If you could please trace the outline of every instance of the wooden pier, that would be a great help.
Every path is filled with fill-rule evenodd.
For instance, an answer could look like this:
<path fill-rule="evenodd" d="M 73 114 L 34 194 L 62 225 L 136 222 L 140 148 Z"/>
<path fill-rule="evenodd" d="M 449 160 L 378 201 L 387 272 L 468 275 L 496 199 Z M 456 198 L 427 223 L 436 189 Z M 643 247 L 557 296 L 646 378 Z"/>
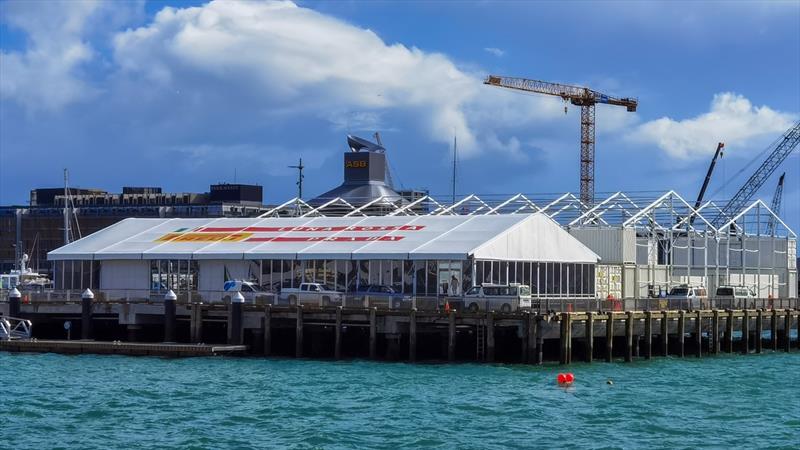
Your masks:
<path fill-rule="evenodd" d="M 574 361 L 621 360 L 628 362 L 660 356 L 705 357 L 722 353 L 761 353 L 765 351 L 790 351 L 798 347 L 796 334 L 800 312 L 797 308 L 783 309 L 604 311 L 541 313 L 524 311 L 508 313 L 405 309 L 347 308 L 340 306 L 292 305 L 215 304 L 154 302 L 136 304 L 120 302 L 77 302 L 22 305 L 18 314 L 34 323 L 34 335 L 39 341 L 13 341 L 0 344 L 0 351 L 49 351 L 63 353 L 98 353 L 188 356 L 219 354 L 346 359 L 363 358 L 397 361 L 466 361 L 538 364 L 548 361 L 570 364 Z M 64 321 L 71 321 L 73 333 L 83 340 L 64 340 Z M 179 343 L 159 343 L 168 339 Z"/>
<path fill-rule="evenodd" d="M 27 353 L 94 354 L 110 354 L 144 356 L 183 357 L 212 356 L 238 354 L 243 354 L 248 348 L 243 345 L 216 345 L 194 344 L 155 343 L 111 342 L 72 340 L 14 340 L 0 341 L 0 351 Z"/>

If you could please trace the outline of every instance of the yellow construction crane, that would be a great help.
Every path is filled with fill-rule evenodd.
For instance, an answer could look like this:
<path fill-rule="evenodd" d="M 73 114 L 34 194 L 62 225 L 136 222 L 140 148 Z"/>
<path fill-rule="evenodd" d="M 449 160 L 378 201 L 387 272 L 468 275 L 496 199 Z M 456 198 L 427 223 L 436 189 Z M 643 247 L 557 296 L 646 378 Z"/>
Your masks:
<path fill-rule="evenodd" d="M 592 206 L 594 202 L 595 118 L 595 104 L 602 103 L 626 107 L 628 112 L 635 112 L 638 104 L 637 100 L 633 98 L 615 98 L 584 87 L 575 86 L 521 78 L 507 77 L 491 75 L 485 80 L 484 84 L 522 91 L 539 93 L 557 96 L 573 104 L 581 107 L 581 142 L 580 199 L 587 208 Z"/>

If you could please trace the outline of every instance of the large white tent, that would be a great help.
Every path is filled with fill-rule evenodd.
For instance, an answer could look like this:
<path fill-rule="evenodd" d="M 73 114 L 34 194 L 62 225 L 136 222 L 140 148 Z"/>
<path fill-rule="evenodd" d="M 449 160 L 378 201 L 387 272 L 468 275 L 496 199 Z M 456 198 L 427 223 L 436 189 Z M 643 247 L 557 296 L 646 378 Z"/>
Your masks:
<path fill-rule="evenodd" d="M 193 260 L 324 259 L 337 260 L 416 260 L 427 259 L 460 260 L 465 259 L 597 263 L 599 257 L 543 213 L 530 214 L 439 216 L 385 216 L 351 217 L 175 219 L 127 219 L 49 253 L 49 260 L 153 260 L 170 259 Z"/>

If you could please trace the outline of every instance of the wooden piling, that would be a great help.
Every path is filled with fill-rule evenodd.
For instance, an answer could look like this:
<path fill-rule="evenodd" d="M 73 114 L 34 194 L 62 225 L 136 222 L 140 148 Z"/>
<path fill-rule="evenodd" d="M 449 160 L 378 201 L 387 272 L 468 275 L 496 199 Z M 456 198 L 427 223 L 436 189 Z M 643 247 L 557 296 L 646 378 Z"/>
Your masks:
<path fill-rule="evenodd" d="M 448 361 L 455 361 L 456 334 L 456 330 L 455 311 L 451 310 L 448 314 L 449 323 L 448 330 L 448 347 L 447 351 L 448 355 Z"/>
<path fill-rule="evenodd" d="M 646 311 L 645 314 L 646 318 L 645 319 L 645 359 L 652 359 L 652 311 Z"/>
<path fill-rule="evenodd" d="M 626 347 L 625 360 L 627 362 L 631 362 L 633 359 L 633 347 L 634 343 L 633 340 L 634 318 L 634 311 L 628 311 L 627 314 L 625 326 Z"/>
<path fill-rule="evenodd" d="M 372 307 L 369 311 L 369 359 L 376 359 L 377 330 L 377 307 Z"/>
<path fill-rule="evenodd" d="M 193 303 L 191 307 L 190 316 L 190 339 L 192 343 L 200 343 L 202 339 L 203 311 L 202 303 Z"/>
<path fill-rule="evenodd" d="M 486 343 L 487 347 L 486 356 L 486 362 L 494 362 L 495 354 L 495 330 L 494 321 L 495 315 L 494 311 L 490 311 L 487 315 L 486 322 Z"/>
<path fill-rule="evenodd" d="M 678 326 L 678 347 L 679 345 L 678 354 L 680 357 L 684 357 L 685 353 L 684 354 L 685 348 L 685 310 L 679 311 Z"/>
<path fill-rule="evenodd" d="M 749 312 L 746 308 L 743 311 L 743 316 L 741 329 L 742 335 L 742 353 L 745 354 L 749 353 Z"/>
<path fill-rule="evenodd" d="M 412 308 L 410 312 L 409 321 L 409 359 L 411 362 L 415 362 L 417 358 L 417 322 L 416 318 L 417 314 L 417 308 Z"/>
<path fill-rule="evenodd" d="M 614 326 L 614 318 L 612 312 L 608 311 L 607 313 L 606 328 L 606 362 L 613 362 L 613 348 Z"/>
<path fill-rule="evenodd" d="M 696 349 L 696 357 L 700 358 L 702 355 L 702 313 L 699 309 L 696 313 L 695 325 Z"/>
<path fill-rule="evenodd" d="M 342 306 L 337 306 L 335 317 L 335 338 L 334 342 L 335 346 L 334 353 L 334 359 L 341 359 L 341 343 L 342 321 Z"/>
<path fill-rule="evenodd" d="M 542 318 L 540 315 L 536 320 L 536 364 L 540 366 L 543 362 L 543 341 L 544 343 L 543 334 Z"/>
<path fill-rule="evenodd" d="M 713 310 L 712 325 L 712 332 L 711 336 L 712 342 L 711 352 L 714 354 L 718 354 L 720 350 L 719 327 L 719 310 L 715 309 Z"/>
<path fill-rule="evenodd" d="M 591 363 L 593 360 L 594 324 L 594 313 L 590 311 L 587 314 L 587 318 L 585 326 L 586 352 L 586 357 L 585 355 L 586 362 Z"/>
<path fill-rule="evenodd" d="M 725 337 L 726 343 L 726 349 L 727 353 L 733 353 L 733 340 L 734 318 L 734 314 L 733 310 L 728 310 L 726 322 L 726 333 Z"/>
<path fill-rule="evenodd" d="M 569 364 L 571 360 L 571 317 L 570 313 L 562 313 L 560 319 L 560 364 Z"/>
<path fill-rule="evenodd" d="M 83 293 L 81 301 L 81 340 L 87 340 L 91 339 L 92 317 L 92 305 L 94 296 Z M 87 292 L 92 293 L 87 290 Z"/>
<path fill-rule="evenodd" d="M 791 309 L 785 309 L 784 324 L 784 351 L 789 353 L 790 349 L 790 343 L 791 333 L 790 333 L 792 322 Z"/>
<path fill-rule="evenodd" d="M 756 353 L 762 353 L 763 341 L 762 343 L 763 325 L 763 312 L 762 308 L 757 310 L 755 340 L 756 348 L 755 346 Z"/>
<path fill-rule="evenodd" d="M 778 311 L 773 308 L 771 312 L 772 317 L 771 318 L 771 333 L 770 337 L 771 341 L 771 347 L 773 351 L 778 351 Z"/>
<path fill-rule="evenodd" d="M 537 333 L 537 325 L 538 323 L 536 314 L 532 313 L 528 315 L 528 348 L 527 363 L 531 364 L 536 362 L 537 345 L 536 341 Z"/>
<path fill-rule="evenodd" d="M 302 305 L 296 305 L 296 337 L 295 354 L 296 358 L 301 358 L 303 355 L 303 310 Z"/>
<path fill-rule="evenodd" d="M 263 350 L 264 356 L 270 356 L 272 347 L 271 319 L 272 313 L 272 305 L 268 304 L 265 305 L 263 321 L 262 325 L 263 331 Z"/>
<path fill-rule="evenodd" d="M 666 357 L 670 354 L 668 352 L 669 350 L 668 340 L 669 334 L 668 329 L 669 319 L 669 315 L 667 311 L 662 311 L 661 326 L 661 336 L 662 356 Z"/>

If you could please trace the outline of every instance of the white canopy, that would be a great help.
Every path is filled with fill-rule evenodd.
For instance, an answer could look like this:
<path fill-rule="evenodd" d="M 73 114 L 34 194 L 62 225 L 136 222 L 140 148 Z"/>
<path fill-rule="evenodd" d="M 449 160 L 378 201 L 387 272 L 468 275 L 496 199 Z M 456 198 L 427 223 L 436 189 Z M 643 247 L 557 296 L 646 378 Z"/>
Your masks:
<path fill-rule="evenodd" d="M 544 214 L 489 215 L 329 217 L 285 218 L 151 219 L 129 218 L 48 253 L 49 260 L 198 259 L 442 259 L 461 260 L 471 256 L 476 259 L 592 263 L 599 261 L 598 256 Z"/>

